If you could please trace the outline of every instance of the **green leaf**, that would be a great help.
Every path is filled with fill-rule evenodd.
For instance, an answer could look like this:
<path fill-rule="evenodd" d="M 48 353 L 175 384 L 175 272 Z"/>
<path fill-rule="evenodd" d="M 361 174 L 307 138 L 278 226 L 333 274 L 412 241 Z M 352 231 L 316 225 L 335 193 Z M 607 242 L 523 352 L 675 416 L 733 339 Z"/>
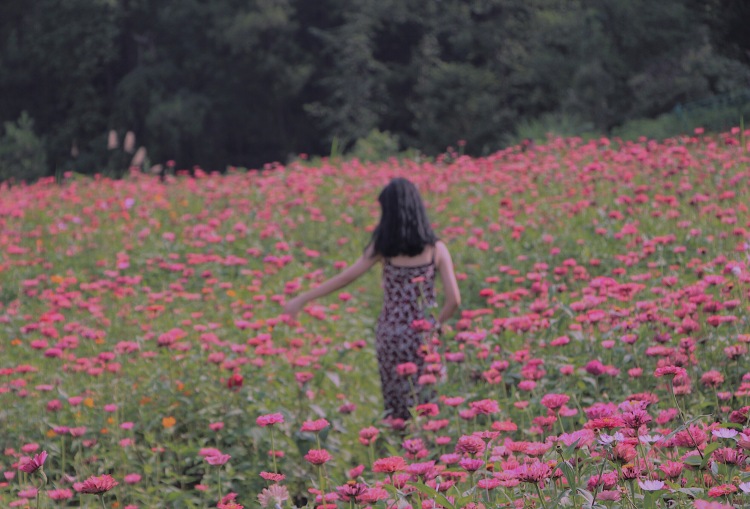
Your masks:
<path fill-rule="evenodd" d="M 558 466 L 567 480 L 569 487 L 573 490 L 577 489 L 576 472 L 572 465 L 567 461 L 558 464 Z"/>
<path fill-rule="evenodd" d="M 592 505 L 594 501 L 594 497 L 592 493 L 587 490 L 580 488 L 576 490 L 588 503 L 589 507 L 590 506 Z"/>
<path fill-rule="evenodd" d="M 570 445 L 564 449 L 563 453 L 563 458 L 567 459 L 568 458 L 573 454 L 577 447 L 580 441 L 580 439 L 578 439 Z"/>
<path fill-rule="evenodd" d="M 703 460 L 700 464 L 700 468 L 703 469 L 705 468 L 712 452 L 719 448 L 721 444 L 718 442 L 714 442 L 707 445 L 703 451 Z"/>
<path fill-rule="evenodd" d="M 678 433 L 688 428 L 692 424 L 704 418 L 711 417 L 710 415 L 699 415 L 694 418 L 687 421 L 682 425 L 678 427 L 670 433 L 663 439 L 665 442 L 670 440 Z"/>
<path fill-rule="evenodd" d="M 684 463 L 689 466 L 696 467 L 700 467 L 702 464 L 703 460 L 704 459 L 699 456 L 689 456 L 683 460 L 683 464 Z"/>
<path fill-rule="evenodd" d="M 455 506 L 442 494 L 432 488 L 421 482 L 410 483 L 410 485 L 422 493 L 433 499 L 440 505 L 448 509 L 455 509 Z"/>

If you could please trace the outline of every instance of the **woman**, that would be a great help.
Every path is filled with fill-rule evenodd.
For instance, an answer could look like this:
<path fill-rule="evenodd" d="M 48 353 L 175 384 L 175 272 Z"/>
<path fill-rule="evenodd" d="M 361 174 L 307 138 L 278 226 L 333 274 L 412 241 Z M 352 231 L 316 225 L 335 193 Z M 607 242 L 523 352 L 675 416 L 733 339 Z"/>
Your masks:
<path fill-rule="evenodd" d="M 381 208 L 381 218 L 364 253 L 353 265 L 311 290 L 300 295 L 286 303 L 283 311 L 292 318 L 309 302 L 343 288 L 360 277 L 379 261 L 383 264 L 382 282 L 384 294 L 383 306 L 376 326 L 376 349 L 386 415 L 391 418 L 410 419 L 410 408 L 419 402 L 414 393 L 424 360 L 423 338 L 425 332 L 421 326 L 426 319 L 439 332 L 442 323 L 452 316 L 460 305 L 460 295 L 450 254 L 446 245 L 436 237 L 432 229 L 421 197 L 415 185 L 404 178 L 395 178 L 383 189 L 378 198 Z M 434 283 L 439 273 L 444 295 L 443 305 L 436 320 L 428 310 L 437 306 Z"/>

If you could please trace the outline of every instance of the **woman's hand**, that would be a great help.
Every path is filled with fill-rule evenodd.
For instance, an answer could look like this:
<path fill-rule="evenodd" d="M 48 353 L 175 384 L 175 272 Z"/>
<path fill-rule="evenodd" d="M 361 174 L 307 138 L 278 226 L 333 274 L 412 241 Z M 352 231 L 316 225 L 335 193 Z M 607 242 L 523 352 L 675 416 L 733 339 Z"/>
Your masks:
<path fill-rule="evenodd" d="M 283 310 L 283 313 L 289 316 L 290 319 L 295 319 L 296 315 L 301 311 L 305 303 L 304 299 L 300 297 L 296 297 L 285 303 Z"/>

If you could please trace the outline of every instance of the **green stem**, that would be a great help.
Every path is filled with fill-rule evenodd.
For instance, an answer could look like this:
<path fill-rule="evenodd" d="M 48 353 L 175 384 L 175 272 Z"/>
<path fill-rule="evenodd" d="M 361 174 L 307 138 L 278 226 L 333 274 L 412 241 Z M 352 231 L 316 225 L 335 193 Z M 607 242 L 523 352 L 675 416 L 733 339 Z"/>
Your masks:
<path fill-rule="evenodd" d="M 99 498 L 102 506 L 102 509 L 106 509 L 106 506 L 103 499 L 103 494 L 99 494 Z"/>
<path fill-rule="evenodd" d="M 321 464 L 318 468 L 319 478 L 319 485 L 321 493 L 321 505 L 325 505 L 325 478 L 322 465 Z"/>
<path fill-rule="evenodd" d="M 271 433 L 272 449 L 271 451 L 274 469 L 274 473 L 278 474 L 277 464 L 276 460 L 275 447 L 274 428 L 272 427 L 271 427 Z"/>
<path fill-rule="evenodd" d="M 560 424 L 560 428 L 561 428 L 563 434 L 565 434 L 566 433 L 562 419 L 562 417 L 560 414 L 559 409 L 557 412 L 557 419 Z"/>
<path fill-rule="evenodd" d="M 594 490 L 592 501 L 591 503 L 592 507 L 595 505 L 596 498 L 598 494 L 599 490 L 598 484 L 597 486 Z M 606 463 L 606 461 L 602 461 L 598 476 L 598 482 L 601 482 L 601 477 L 603 473 L 604 467 Z"/>
<path fill-rule="evenodd" d="M 541 491 L 539 487 L 538 483 L 535 482 L 534 484 L 541 504 L 544 509 L 547 509 L 546 502 L 545 504 L 544 496 Z"/>

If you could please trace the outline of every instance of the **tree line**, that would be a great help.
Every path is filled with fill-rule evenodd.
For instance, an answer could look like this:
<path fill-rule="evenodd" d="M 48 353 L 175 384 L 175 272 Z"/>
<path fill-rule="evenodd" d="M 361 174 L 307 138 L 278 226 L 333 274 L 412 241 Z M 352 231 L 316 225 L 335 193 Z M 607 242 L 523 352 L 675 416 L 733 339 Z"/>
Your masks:
<path fill-rule="evenodd" d="M 229 165 L 255 167 L 302 153 L 321 155 L 353 149 L 358 139 L 400 150 L 411 148 L 432 156 L 461 141 L 469 154 L 487 154 L 553 123 L 574 130 L 610 133 L 631 121 L 658 116 L 682 104 L 750 87 L 750 3 L 738 0 L 292 0 L 6 0 L 0 4 L 0 121 L 0 178 L 22 178 L 73 170 L 85 173 L 122 170 L 139 149 L 145 163 L 175 161 L 179 168 L 195 165 L 218 171 Z M 122 144 L 127 132 L 132 147 L 128 152 Z"/>

